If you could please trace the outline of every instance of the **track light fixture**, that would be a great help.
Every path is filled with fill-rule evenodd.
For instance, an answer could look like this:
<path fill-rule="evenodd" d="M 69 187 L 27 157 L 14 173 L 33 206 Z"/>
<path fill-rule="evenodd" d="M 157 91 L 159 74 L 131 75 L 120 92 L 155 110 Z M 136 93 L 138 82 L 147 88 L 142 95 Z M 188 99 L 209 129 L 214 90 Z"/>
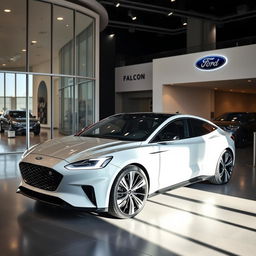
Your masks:
<path fill-rule="evenodd" d="M 131 11 L 131 10 L 128 11 L 128 16 L 134 21 L 138 18 L 134 15 L 133 14 Z"/>
<path fill-rule="evenodd" d="M 187 26 L 188 25 L 187 20 L 188 19 L 184 18 L 182 20 L 182 24 L 183 26 Z"/>

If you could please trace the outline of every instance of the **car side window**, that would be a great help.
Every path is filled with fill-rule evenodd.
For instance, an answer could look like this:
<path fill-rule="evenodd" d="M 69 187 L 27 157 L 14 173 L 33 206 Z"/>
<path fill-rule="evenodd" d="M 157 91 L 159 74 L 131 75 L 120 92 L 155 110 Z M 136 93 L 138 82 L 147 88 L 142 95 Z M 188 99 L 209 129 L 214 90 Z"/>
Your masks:
<path fill-rule="evenodd" d="M 217 128 L 209 123 L 202 120 L 194 119 L 195 118 L 190 118 L 189 120 L 188 118 L 189 128 L 189 132 L 190 136 L 188 137 L 196 137 L 205 135 L 212 132 L 217 129 Z"/>
<path fill-rule="evenodd" d="M 160 131 L 153 140 L 152 142 L 170 141 L 183 139 L 185 138 L 185 134 L 184 129 L 185 128 L 184 124 L 184 120 L 176 120 L 172 122 L 171 122 Z"/>

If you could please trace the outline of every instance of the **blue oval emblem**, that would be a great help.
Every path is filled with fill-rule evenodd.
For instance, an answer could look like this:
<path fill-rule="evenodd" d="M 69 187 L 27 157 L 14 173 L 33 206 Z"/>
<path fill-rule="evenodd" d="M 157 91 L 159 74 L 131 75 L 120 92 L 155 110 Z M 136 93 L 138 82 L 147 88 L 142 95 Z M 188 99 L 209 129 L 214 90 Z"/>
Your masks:
<path fill-rule="evenodd" d="M 195 65 L 198 69 L 205 71 L 212 71 L 223 67 L 227 62 L 227 58 L 223 56 L 215 55 L 211 56 L 206 56 L 198 60 Z"/>

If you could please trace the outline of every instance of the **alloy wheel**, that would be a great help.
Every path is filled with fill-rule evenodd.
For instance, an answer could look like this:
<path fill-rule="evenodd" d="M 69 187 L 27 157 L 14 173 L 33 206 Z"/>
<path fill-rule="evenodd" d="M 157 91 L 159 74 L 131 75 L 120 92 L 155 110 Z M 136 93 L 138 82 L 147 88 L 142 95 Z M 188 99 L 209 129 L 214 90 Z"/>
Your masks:
<path fill-rule="evenodd" d="M 219 168 L 218 170 L 219 174 L 219 178 L 221 181 L 221 183 L 226 183 L 230 180 L 232 172 L 233 166 L 233 157 L 230 151 L 225 151 L 222 155 L 219 162 Z"/>
<path fill-rule="evenodd" d="M 148 184 L 147 179 L 143 172 L 139 168 L 136 170 L 133 168 L 127 172 L 126 172 L 121 176 L 117 185 L 116 196 L 116 204 L 121 214 L 128 217 L 131 217 L 137 214 L 143 207 L 147 198 L 148 192 Z"/>

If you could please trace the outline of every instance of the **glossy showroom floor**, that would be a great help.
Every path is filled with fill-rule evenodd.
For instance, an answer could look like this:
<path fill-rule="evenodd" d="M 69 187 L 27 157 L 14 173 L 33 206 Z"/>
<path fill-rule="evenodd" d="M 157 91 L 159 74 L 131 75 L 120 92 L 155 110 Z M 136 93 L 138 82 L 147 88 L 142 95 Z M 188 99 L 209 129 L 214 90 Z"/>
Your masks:
<path fill-rule="evenodd" d="M 206 182 L 175 190 L 149 199 L 144 209 L 136 218 L 127 220 L 120 220 L 72 210 L 65 210 L 38 203 L 15 193 L 17 187 L 19 183 L 19 175 L 17 165 L 20 155 L 10 155 L 0 156 L 0 252 L 1 256 L 21 255 L 28 256 L 53 255 L 51 256 L 82 255 L 109 256 L 116 255 L 121 256 L 154 255 L 158 256 L 167 255 L 201 255 L 205 256 L 214 255 L 255 255 L 256 247 L 256 173 L 252 166 L 252 148 L 245 148 L 237 150 L 237 162 L 232 180 L 228 185 L 222 186 L 212 185 Z"/>

